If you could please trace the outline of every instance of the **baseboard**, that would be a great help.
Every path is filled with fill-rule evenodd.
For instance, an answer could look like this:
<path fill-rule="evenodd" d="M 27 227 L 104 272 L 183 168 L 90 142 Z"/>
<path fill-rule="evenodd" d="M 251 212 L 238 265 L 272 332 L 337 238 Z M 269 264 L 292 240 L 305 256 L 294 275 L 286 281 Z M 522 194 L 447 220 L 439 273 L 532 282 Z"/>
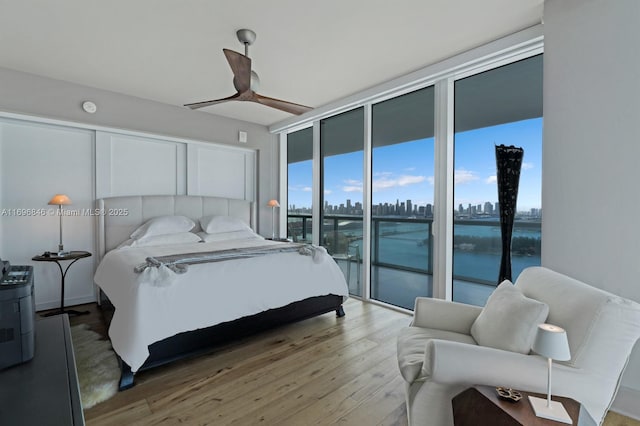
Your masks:
<path fill-rule="evenodd" d="M 65 307 L 88 303 L 92 303 L 96 301 L 95 295 L 86 296 L 68 299 L 66 297 L 65 303 Z M 49 301 L 36 304 L 36 311 L 48 310 L 58 308 L 60 307 L 60 301 L 59 300 L 55 301 Z"/>
<path fill-rule="evenodd" d="M 637 401 L 640 401 L 640 390 L 622 386 L 621 385 L 611 407 L 611 411 L 613 411 L 628 417 L 638 420 L 640 420 L 640 406 Z"/>

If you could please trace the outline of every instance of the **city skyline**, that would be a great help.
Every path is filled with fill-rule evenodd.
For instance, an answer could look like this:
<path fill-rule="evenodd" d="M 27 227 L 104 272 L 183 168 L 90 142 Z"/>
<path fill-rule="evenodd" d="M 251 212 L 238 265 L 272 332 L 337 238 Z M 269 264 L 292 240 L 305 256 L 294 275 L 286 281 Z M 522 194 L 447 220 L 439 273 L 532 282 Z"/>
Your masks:
<path fill-rule="evenodd" d="M 528 211 L 541 208 L 542 117 L 456 133 L 454 141 L 455 152 L 454 183 L 454 205 L 482 205 L 486 202 L 497 203 L 497 189 L 495 173 L 495 156 L 494 145 L 514 145 L 523 147 L 525 153 L 521 170 L 517 211 Z M 434 172 L 434 154 L 433 137 L 373 148 L 372 157 L 372 204 L 393 203 L 398 199 L 409 200 L 418 205 L 433 204 Z M 324 200 L 333 205 L 338 205 L 350 199 L 354 202 L 362 202 L 363 174 L 363 151 L 358 151 L 324 158 Z M 311 207 L 312 195 L 312 161 L 307 161 L 289 164 L 288 204 L 300 207 Z"/>
<path fill-rule="evenodd" d="M 428 203 L 424 205 L 416 204 L 412 200 L 400 201 L 398 198 L 395 203 L 380 203 L 372 206 L 372 216 L 379 216 L 432 218 L 435 205 Z M 459 218 L 474 218 L 499 217 L 499 203 L 486 202 L 480 204 L 474 205 L 469 204 L 465 206 L 460 203 L 454 210 L 454 215 Z M 349 215 L 361 216 L 363 213 L 363 207 L 362 203 L 348 199 L 344 202 L 334 206 L 326 200 L 324 206 L 324 214 Z M 518 215 L 527 217 L 531 219 L 542 217 L 542 210 L 538 208 L 533 208 L 527 211 L 518 211 Z M 288 212 L 296 214 L 312 214 L 311 208 L 305 207 L 299 207 L 294 204 L 288 204 Z"/>

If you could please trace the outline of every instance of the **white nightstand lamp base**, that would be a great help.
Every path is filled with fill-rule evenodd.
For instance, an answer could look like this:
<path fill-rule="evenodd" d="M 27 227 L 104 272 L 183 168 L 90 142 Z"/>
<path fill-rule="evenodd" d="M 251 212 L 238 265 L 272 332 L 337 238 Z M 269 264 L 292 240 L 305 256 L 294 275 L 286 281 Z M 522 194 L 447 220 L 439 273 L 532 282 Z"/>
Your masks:
<path fill-rule="evenodd" d="M 551 401 L 551 405 L 547 407 L 547 400 L 538 397 L 528 396 L 530 402 L 537 417 L 545 418 L 569 424 L 573 423 L 570 417 L 561 402 L 555 401 Z"/>

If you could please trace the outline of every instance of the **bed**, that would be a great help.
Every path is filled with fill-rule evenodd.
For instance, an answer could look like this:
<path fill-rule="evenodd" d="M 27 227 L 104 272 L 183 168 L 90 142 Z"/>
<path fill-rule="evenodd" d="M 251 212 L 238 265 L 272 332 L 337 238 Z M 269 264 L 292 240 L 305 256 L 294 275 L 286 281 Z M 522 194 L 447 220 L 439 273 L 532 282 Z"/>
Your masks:
<path fill-rule="evenodd" d="M 345 315 L 341 305 L 348 296 L 348 287 L 339 267 L 323 249 L 288 243 L 266 240 L 254 233 L 256 212 L 253 203 L 243 200 L 214 197 L 168 196 L 132 196 L 105 198 L 97 201 L 97 255 L 99 263 L 94 280 L 100 291 L 100 299 L 113 348 L 119 357 L 121 369 L 120 390 L 133 386 L 134 374 L 184 357 L 210 351 L 217 346 L 277 326 L 334 311 L 339 318 Z M 149 236 L 150 229 L 164 231 L 168 219 L 193 222 L 195 227 L 176 240 L 178 234 Z M 218 236 L 234 235 L 240 231 L 227 232 L 230 222 L 247 224 L 246 237 L 226 239 Z M 230 254 L 231 259 L 219 259 Z M 185 260 L 181 253 L 188 253 Z"/>

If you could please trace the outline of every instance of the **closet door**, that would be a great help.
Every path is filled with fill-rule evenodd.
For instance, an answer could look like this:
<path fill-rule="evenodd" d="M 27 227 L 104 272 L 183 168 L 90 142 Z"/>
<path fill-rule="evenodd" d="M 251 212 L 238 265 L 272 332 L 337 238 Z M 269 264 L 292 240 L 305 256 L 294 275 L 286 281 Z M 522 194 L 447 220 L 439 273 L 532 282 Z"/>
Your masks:
<path fill-rule="evenodd" d="M 66 194 L 72 201 L 71 205 L 64 206 L 63 227 L 63 243 L 66 250 L 82 250 L 94 252 L 94 218 L 89 212 L 94 202 L 94 170 L 93 166 L 94 150 L 94 131 L 16 120 L 2 119 L 0 123 L 0 205 L 2 213 L 0 217 L 0 257 L 16 265 L 33 265 L 35 277 L 35 298 L 37 309 L 60 307 L 60 272 L 54 264 L 47 262 L 33 262 L 31 258 L 46 251 L 57 251 L 60 228 L 60 218 L 57 214 L 57 206 L 48 205 L 49 200 L 56 194 Z M 80 260 L 69 269 L 65 284 L 65 306 L 94 301 L 93 276 L 95 256 Z"/>
<path fill-rule="evenodd" d="M 116 196 L 139 195 L 186 195 L 186 143 L 175 142 L 158 139 L 98 131 L 96 135 L 96 194 L 97 198 Z"/>
<path fill-rule="evenodd" d="M 218 145 L 193 143 L 188 145 L 188 161 L 187 186 L 189 195 L 212 196 L 224 197 L 256 201 L 255 193 L 256 159 L 255 151 L 242 149 L 227 148 Z"/>

